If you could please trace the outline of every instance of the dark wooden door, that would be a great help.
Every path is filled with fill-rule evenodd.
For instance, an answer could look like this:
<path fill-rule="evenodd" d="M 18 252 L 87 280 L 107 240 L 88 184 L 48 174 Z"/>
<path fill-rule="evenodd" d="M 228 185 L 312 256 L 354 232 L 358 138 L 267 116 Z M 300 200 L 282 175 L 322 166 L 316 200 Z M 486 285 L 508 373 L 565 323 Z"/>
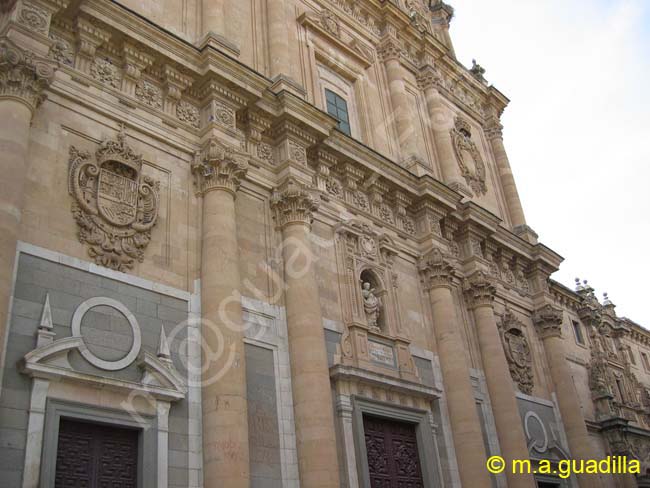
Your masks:
<path fill-rule="evenodd" d="M 411 424 L 403 423 L 364 415 L 364 429 L 371 488 L 423 488 L 423 483 L 417 444 L 415 426 Z"/>
<path fill-rule="evenodd" d="M 138 431 L 65 419 L 60 419 L 55 484 L 55 488 L 137 488 Z"/>

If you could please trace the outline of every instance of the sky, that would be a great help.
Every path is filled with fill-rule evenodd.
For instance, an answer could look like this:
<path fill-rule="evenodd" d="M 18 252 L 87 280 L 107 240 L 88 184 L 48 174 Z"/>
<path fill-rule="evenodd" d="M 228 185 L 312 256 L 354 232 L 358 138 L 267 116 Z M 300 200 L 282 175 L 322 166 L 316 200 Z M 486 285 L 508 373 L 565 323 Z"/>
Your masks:
<path fill-rule="evenodd" d="M 540 235 L 540 241 L 564 257 L 565 261 L 553 278 L 574 289 L 574 278 L 587 279 L 601 301 L 603 292 L 608 292 L 619 316 L 625 316 L 650 329 L 650 72 L 650 0 L 447 0 L 455 9 L 451 32 L 458 59 L 468 67 L 474 57 L 487 71 L 485 77 L 512 101 L 502 117 L 505 143 L 528 223 Z"/>

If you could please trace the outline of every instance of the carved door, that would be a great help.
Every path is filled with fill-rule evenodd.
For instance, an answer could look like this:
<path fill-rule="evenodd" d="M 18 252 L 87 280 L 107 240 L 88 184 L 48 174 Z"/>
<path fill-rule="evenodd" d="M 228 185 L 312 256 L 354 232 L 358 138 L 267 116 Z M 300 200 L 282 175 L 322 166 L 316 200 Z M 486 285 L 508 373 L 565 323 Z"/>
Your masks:
<path fill-rule="evenodd" d="M 56 467 L 55 488 L 137 488 L 138 431 L 107 426 L 61 419 L 59 433 Z"/>
<path fill-rule="evenodd" d="M 423 483 L 417 445 L 415 425 L 372 417 L 364 416 L 364 429 L 371 488 L 423 488 Z"/>

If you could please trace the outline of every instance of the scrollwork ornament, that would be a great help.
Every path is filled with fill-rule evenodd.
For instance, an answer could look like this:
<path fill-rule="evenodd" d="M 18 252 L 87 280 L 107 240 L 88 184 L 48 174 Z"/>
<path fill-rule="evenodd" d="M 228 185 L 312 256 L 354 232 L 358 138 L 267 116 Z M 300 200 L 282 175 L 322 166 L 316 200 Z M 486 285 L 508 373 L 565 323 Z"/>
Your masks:
<path fill-rule="evenodd" d="M 457 160 L 463 177 L 474 192 L 479 195 L 487 194 L 486 177 L 486 168 L 482 157 L 475 143 L 472 139 L 471 128 L 468 122 L 462 117 L 456 117 L 455 127 L 451 131 L 452 140 Z"/>
<path fill-rule="evenodd" d="M 77 223 L 79 240 L 89 246 L 88 252 L 98 265 L 119 271 L 132 269 L 136 260 L 142 262 L 144 258 L 144 252 L 151 239 L 151 231 L 157 222 L 159 206 L 159 183 L 142 174 L 143 159 L 128 146 L 123 127 L 115 140 L 107 139 L 98 148 L 93 159 L 89 152 L 70 146 L 69 173 L 69 193 L 73 197 L 72 214 Z"/>
<path fill-rule="evenodd" d="M 50 60 L 38 57 L 31 53 L 20 48 L 8 39 L 1 39 L 0 44 L 0 98 L 14 98 L 28 105 L 33 112 L 47 97 L 44 92 L 54 78 L 54 63 Z"/>
<path fill-rule="evenodd" d="M 49 16 L 47 12 L 32 5 L 22 4 L 17 18 L 18 22 L 26 26 L 31 30 L 43 34 L 47 34 L 49 25 Z"/>

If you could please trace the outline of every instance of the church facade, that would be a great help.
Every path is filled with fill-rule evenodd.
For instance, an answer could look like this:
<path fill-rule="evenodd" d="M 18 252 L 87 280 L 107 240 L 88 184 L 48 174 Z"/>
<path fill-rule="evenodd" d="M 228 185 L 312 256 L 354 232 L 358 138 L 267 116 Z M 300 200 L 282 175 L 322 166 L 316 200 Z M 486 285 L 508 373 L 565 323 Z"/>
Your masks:
<path fill-rule="evenodd" d="M 436 0 L 4 0 L 0 5 L 0 472 L 2 487 L 312 488 L 525 487 L 630 488 L 650 483 L 650 333 L 630 319 L 619 317 L 609 296 L 599 300 L 589 282 L 578 280 L 571 290 L 551 278 L 564 258 L 545 246 L 526 221 L 505 148 L 500 118 L 509 100 L 485 79 L 481 65 L 466 68 L 456 59 L 449 31 L 454 9 Z M 563 460 L 599 460 L 620 455 L 639 462 L 639 473 L 560 475 Z M 485 462 L 493 456 L 530 462 L 529 471 L 490 473 Z"/>

